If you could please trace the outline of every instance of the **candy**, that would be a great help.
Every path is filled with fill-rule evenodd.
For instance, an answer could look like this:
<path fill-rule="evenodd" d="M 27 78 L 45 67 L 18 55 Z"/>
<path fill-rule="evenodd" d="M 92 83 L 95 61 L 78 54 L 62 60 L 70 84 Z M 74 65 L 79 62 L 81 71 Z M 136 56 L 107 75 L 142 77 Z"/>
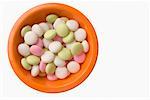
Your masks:
<path fill-rule="evenodd" d="M 80 28 L 78 30 L 74 32 L 75 37 L 76 41 L 79 41 L 80 42 L 86 39 L 86 31 L 84 29 Z"/>
<path fill-rule="evenodd" d="M 85 53 L 83 53 L 79 55 L 75 55 L 74 57 L 74 61 L 78 62 L 79 63 L 83 63 L 85 59 L 86 56 Z"/>
<path fill-rule="evenodd" d="M 73 43 L 77 42 L 76 41 L 72 41 L 74 42 L 64 44 L 66 45 L 66 48 L 71 49 Z"/>
<path fill-rule="evenodd" d="M 42 48 L 36 45 L 32 45 L 30 48 L 30 52 L 34 55 L 39 56 L 41 56 L 44 52 Z"/>
<path fill-rule="evenodd" d="M 63 38 L 63 42 L 65 43 L 69 43 L 74 41 L 74 36 L 73 32 L 70 32 L 67 36 Z"/>
<path fill-rule="evenodd" d="M 34 24 L 32 27 L 32 31 L 39 37 L 41 37 L 43 34 L 44 33 L 42 29 L 38 24 Z"/>
<path fill-rule="evenodd" d="M 34 32 L 30 31 L 26 33 L 24 37 L 24 40 L 26 44 L 31 45 L 36 44 L 36 43 L 38 39 L 38 37 Z"/>
<path fill-rule="evenodd" d="M 39 65 L 39 68 L 41 72 L 45 72 L 46 65 L 42 60 Z"/>
<path fill-rule="evenodd" d="M 70 73 L 77 73 L 80 69 L 80 64 L 74 61 L 71 61 L 67 64 L 67 68 Z"/>
<path fill-rule="evenodd" d="M 68 18 L 66 17 L 61 17 L 60 19 L 64 21 L 65 22 L 69 21 L 68 20 Z"/>
<path fill-rule="evenodd" d="M 54 41 L 50 43 L 49 46 L 49 50 L 53 53 L 58 53 L 62 48 L 62 44 L 58 41 Z"/>
<path fill-rule="evenodd" d="M 57 18 L 53 25 L 53 26 L 55 30 L 57 26 L 62 23 L 66 23 L 64 21 L 59 18 Z"/>
<path fill-rule="evenodd" d="M 71 51 L 72 55 L 80 55 L 83 51 L 83 47 L 81 43 L 77 42 L 75 43 L 73 43 L 71 47 Z"/>
<path fill-rule="evenodd" d="M 66 24 L 71 31 L 76 31 L 78 29 L 79 25 L 77 21 L 73 20 L 68 20 L 66 23 Z"/>
<path fill-rule="evenodd" d="M 26 59 L 24 58 L 22 58 L 21 61 L 21 63 L 24 69 L 29 70 L 31 70 L 31 65 L 27 63 Z"/>
<path fill-rule="evenodd" d="M 39 24 L 39 25 L 43 31 L 44 32 L 48 31 L 49 29 L 49 25 L 47 23 L 43 22 Z"/>
<path fill-rule="evenodd" d="M 47 22 L 47 24 L 49 28 L 50 29 L 54 29 L 52 24 Z"/>
<path fill-rule="evenodd" d="M 60 79 L 62 79 L 66 78 L 69 74 L 69 72 L 66 67 L 57 67 L 55 73 L 56 77 Z"/>
<path fill-rule="evenodd" d="M 55 72 L 56 66 L 52 63 L 50 63 L 46 65 L 45 73 L 46 72 L 48 74 L 53 74 Z"/>
<path fill-rule="evenodd" d="M 29 55 L 30 53 L 29 46 L 27 44 L 23 43 L 21 43 L 20 45 L 19 43 L 18 50 L 19 54 L 25 57 Z"/>
<path fill-rule="evenodd" d="M 54 22 L 58 17 L 58 16 L 54 14 L 51 14 L 46 17 L 46 21 L 50 23 L 54 23 Z"/>
<path fill-rule="evenodd" d="M 39 38 L 36 44 L 34 44 L 40 47 L 43 48 L 43 41 Z"/>
<path fill-rule="evenodd" d="M 53 41 L 52 40 L 48 40 L 44 38 L 43 39 L 43 44 L 45 48 L 49 48 L 49 44 Z"/>
<path fill-rule="evenodd" d="M 32 67 L 31 71 L 31 75 L 34 77 L 38 76 L 38 75 L 40 72 L 38 66 L 39 65 L 36 65 Z"/>
<path fill-rule="evenodd" d="M 61 37 L 57 35 L 53 38 L 54 41 L 58 41 L 62 43 L 63 43 L 63 41 Z"/>
<path fill-rule="evenodd" d="M 63 48 L 58 54 L 59 57 L 63 60 L 69 60 L 73 57 L 72 56 L 70 49 L 66 48 Z"/>
<path fill-rule="evenodd" d="M 29 63 L 31 65 L 38 65 L 40 62 L 40 58 L 36 56 L 32 55 L 28 56 L 26 59 L 28 64 Z"/>
<path fill-rule="evenodd" d="M 48 40 L 49 40 L 53 39 L 56 35 L 56 31 L 52 29 L 53 30 L 49 30 L 44 34 L 44 38 Z"/>
<path fill-rule="evenodd" d="M 29 31 L 31 31 L 31 26 L 27 25 L 28 26 L 23 27 L 21 31 L 21 35 L 23 38 L 25 34 Z"/>
<path fill-rule="evenodd" d="M 69 32 L 69 30 L 65 23 L 60 23 L 62 24 L 57 25 L 57 27 L 55 28 L 58 36 L 63 37 L 67 36 Z"/>
<path fill-rule="evenodd" d="M 55 74 L 48 74 L 47 77 L 48 80 L 52 81 L 57 80 L 57 76 L 56 78 Z"/>
<path fill-rule="evenodd" d="M 48 51 L 47 51 L 41 56 L 41 60 L 45 63 L 49 63 L 53 61 L 55 57 L 55 56 L 52 52 Z"/>
<path fill-rule="evenodd" d="M 56 56 L 54 60 L 54 64 L 59 67 L 61 67 L 65 66 L 66 62 L 57 56 Z"/>
<path fill-rule="evenodd" d="M 89 50 L 89 45 L 87 41 L 85 40 L 83 41 L 82 42 L 83 48 L 85 53 L 87 53 Z"/>

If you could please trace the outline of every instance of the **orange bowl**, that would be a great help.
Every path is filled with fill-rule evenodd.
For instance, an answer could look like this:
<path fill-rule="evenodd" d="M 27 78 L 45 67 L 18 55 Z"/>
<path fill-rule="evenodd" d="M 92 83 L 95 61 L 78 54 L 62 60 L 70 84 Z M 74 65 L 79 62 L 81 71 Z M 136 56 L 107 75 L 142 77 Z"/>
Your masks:
<path fill-rule="evenodd" d="M 8 52 L 9 60 L 11 64 L 12 68 L 18 77 L 26 84 L 30 87 L 37 90 L 44 92 L 53 93 L 61 92 L 69 90 L 77 86 L 85 80 L 91 72 L 95 65 L 97 59 L 98 53 L 98 42 L 97 38 L 96 33 L 93 27 L 87 18 L 79 11 L 78 10 L 67 5 L 56 3 L 48 3 L 46 4 L 40 5 L 33 8 L 24 13 L 17 21 L 13 27 L 10 34 L 8 42 Z M 75 74 L 71 74 L 68 78 L 62 80 L 52 81 L 47 80 L 47 78 L 43 78 L 37 77 L 35 78 L 30 75 L 30 71 L 27 71 L 23 69 L 21 64 L 20 62 L 22 57 L 21 57 L 17 51 L 17 48 L 20 43 L 23 42 L 23 39 L 20 34 L 21 28 L 26 25 L 31 25 L 45 21 L 46 16 L 51 13 L 52 13 L 56 14 L 60 16 L 65 16 L 71 19 L 74 19 L 78 21 L 81 27 L 85 29 L 87 33 L 87 39 L 89 43 L 90 48 L 88 53 L 87 54 L 85 61 L 81 66 L 81 68 L 79 72 Z"/>

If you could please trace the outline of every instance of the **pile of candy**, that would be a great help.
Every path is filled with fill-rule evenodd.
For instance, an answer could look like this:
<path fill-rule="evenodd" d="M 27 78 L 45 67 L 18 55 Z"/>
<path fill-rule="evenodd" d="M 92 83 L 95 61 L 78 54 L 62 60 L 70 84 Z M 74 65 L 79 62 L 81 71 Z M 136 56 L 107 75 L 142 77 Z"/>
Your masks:
<path fill-rule="evenodd" d="M 21 33 L 21 35 L 24 39 L 24 43 L 19 44 L 18 47 L 18 53 L 24 57 L 21 60 L 22 67 L 27 70 L 31 70 L 31 75 L 34 77 L 38 76 L 42 77 L 46 76 L 48 80 L 52 80 L 63 79 L 67 77 L 72 73 L 76 73 L 80 70 L 80 66 L 84 61 L 86 57 L 86 53 L 87 53 L 89 49 L 89 45 L 87 41 L 86 40 L 86 36 L 87 36 L 86 32 L 83 28 L 79 28 L 79 24 L 78 22 L 74 20 L 70 20 L 66 17 L 60 17 L 60 19 L 57 15 L 53 14 L 51 14 L 46 17 L 46 22 L 42 22 L 38 24 L 34 24 L 32 27 L 28 25 L 22 28 Z"/>

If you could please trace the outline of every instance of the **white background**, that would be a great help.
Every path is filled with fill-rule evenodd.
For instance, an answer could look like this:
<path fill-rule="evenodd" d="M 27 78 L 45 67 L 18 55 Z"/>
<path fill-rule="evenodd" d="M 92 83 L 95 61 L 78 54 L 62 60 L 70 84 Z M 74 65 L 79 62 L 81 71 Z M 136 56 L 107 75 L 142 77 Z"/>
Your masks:
<path fill-rule="evenodd" d="M 54 0 L 50 0 L 45 1 L 41 0 L 26 0 L 22 1 L 18 0 L 14 1 L 7 0 L 9 1 L 1 1 L 0 4 L 0 55 L 1 55 L 0 62 L 0 68 L 1 66 L 0 75 L 0 97 L 8 99 L 12 98 L 36 98 L 41 99 L 46 98 L 53 99 L 62 97 L 64 98 L 75 97 L 77 98 L 82 97 L 82 98 L 86 97 L 106 99 L 146 99 L 150 97 L 150 91 L 149 82 L 150 78 L 149 74 L 150 70 L 149 65 L 149 19 L 149 10 L 150 4 L 146 1 L 131 1 L 133 2 L 125 1 L 122 2 L 118 1 L 108 1 L 78 0 L 69 0 L 63 1 L 59 0 L 55 1 L 67 4 L 76 8 L 82 12 L 86 15 L 93 25 L 96 31 L 98 37 L 99 43 L 99 55 L 95 67 L 93 71 L 87 79 L 82 84 L 75 88 L 69 91 L 62 93 L 52 94 L 48 93 L 44 93 L 34 90 L 27 86 L 21 81 L 18 78 L 13 71 L 8 60 L 7 51 L 7 43 L 9 34 L 12 27 L 15 22 L 24 12 L 33 7 L 39 4 L 50 2 L 54 2 Z"/>

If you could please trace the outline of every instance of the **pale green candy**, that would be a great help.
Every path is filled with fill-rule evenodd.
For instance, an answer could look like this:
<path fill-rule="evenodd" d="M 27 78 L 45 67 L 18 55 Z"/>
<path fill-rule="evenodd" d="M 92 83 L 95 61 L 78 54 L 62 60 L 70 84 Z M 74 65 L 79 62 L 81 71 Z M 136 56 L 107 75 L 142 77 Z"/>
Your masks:
<path fill-rule="evenodd" d="M 50 63 L 46 65 L 45 73 L 46 72 L 48 74 L 53 74 L 55 72 L 56 68 L 56 66 L 52 63 Z"/>
<path fill-rule="evenodd" d="M 70 32 L 67 36 L 63 38 L 63 42 L 65 43 L 69 43 L 74 41 L 74 36 L 73 32 Z"/>
<path fill-rule="evenodd" d="M 69 60 L 73 57 L 72 56 L 70 49 L 66 48 L 63 48 L 58 54 L 59 57 L 63 60 Z"/>
<path fill-rule="evenodd" d="M 44 34 L 44 38 L 48 40 L 49 40 L 53 39 L 56 35 L 56 31 L 52 29 L 53 30 L 49 30 Z"/>
<path fill-rule="evenodd" d="M 81 43 L 80 42 L 76 42 L 74 43 L 73 43 L 71 47 L 71 51 L 72 55 L 78 55 L 82 53 L 83 51 L 83 47 Z"/>
<path fill-rule="evenodd" d="M 61 36 L 59 37 L 64 37 L 68 35 L 69 31 L 69 30 L 66 24 L 64 23 L 62 23 L 56 26 L 56 28 L 57 35 Z"/>
<path fill-rule="evenodd" d="M 28 56 L 26 59 L 28 64 L 29 63 L 31 65 L 38 65 L 40 62 L 40 58 L 36 56 L 32 55 Z"/>
<path fill-rule="evenodd" d="M 26 59 L 24 58 L 22 58 L 21 61 L 21 63 L 24 69 L 29 70 L 31 70 L 31 65 L 27 63 Z"/>
<path fill-rule="evenodd" d="M 58 17 L 58 16 L 54 14 L 51 14 L 46 17 L 46 21 L 50 23 L 54 23 L 55 21 Z"/>
<path fill-rule="evenodd" d="M 25 34 L 29 31 L 31 31 L 31 26 L 27 25 L 28 26 L 23 27 L 21 31 L 21 35 L 23 38 Z"/>

